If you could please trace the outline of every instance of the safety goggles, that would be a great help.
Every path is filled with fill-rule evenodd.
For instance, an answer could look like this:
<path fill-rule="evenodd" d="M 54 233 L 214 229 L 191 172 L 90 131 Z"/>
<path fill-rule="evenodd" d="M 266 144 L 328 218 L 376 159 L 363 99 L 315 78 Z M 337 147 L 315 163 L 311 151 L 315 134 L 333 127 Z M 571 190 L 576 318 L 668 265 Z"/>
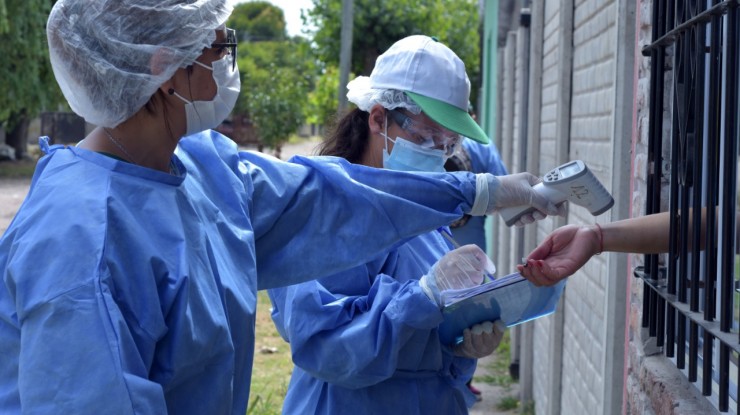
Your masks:
<path fill-rule="evenodd" d="M 238 42 L 235 29 L 225 28 L 226 34 L 225 42 L 217 42 L 212 44 L 211 47 L 216 49 L 223 50 L 227 50 L 232 57 L 232 71 L 236 68 L 237 54 L 237 50 Z"/>
<path fill-rule="evenodd" d="M 446 156 L 451 156 L 454 152 L 457 146 L 461 141 L 462 137 L 458 134 L 452 132 L 431 127 L 413 119 L 399 110 L 389 110 L 390 117 L 398 126 L 409 134 L 408 139 L 418 145 L 424 148 L 444 150 Z"/>

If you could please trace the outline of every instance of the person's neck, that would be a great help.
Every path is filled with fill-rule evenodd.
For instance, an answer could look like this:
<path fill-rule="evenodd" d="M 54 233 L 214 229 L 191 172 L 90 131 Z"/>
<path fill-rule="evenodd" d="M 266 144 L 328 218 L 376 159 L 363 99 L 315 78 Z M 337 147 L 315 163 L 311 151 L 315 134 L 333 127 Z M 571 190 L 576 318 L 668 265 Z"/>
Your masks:
<path fill-rule="evenodd" d="M 80 146 L 94 151 L 112 154 L 134 164 L 162 171 L 169 172 L 171 157 L 176 147 L 178 140 L 173 138 L 164 121 L 160 118 L 153 117 L 146 114 L 140 113 L 114 128 L 106 128 L 98 127 L 87 136 Z"/>
<path fill-rule="evenodd" d="M 360 164 L 371 167 L 379 168 L 383 168 L 383 152 L 386 151 L 382 144 L 379 144 L 380 140 L 383 140 L 382 136 L 377 136 L 370 135 L 369 137 L 370 139 L 368 144 L 360 159 Z"/>

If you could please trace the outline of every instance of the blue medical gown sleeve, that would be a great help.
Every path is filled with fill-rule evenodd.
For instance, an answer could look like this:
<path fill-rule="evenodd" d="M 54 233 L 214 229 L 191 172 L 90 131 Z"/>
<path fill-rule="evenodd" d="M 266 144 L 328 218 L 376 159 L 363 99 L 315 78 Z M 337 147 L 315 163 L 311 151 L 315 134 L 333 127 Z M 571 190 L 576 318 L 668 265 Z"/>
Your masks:
<path fill-rule="evenodd" d="M 414 368 L 410 373 L 418 375 L 417 368 L 428 366 L 434 367 L 443 365 L 438 349 L 429 349 L 428 343 L 439 344 L 436 328 L 442 321 L 441 311 L 422 293 L 417 281 L 400 282 L 381 273 L 375 278 L 365 295 L 344 295 L 331 291 L 317 280 L 268 291 L 273 305 L 273 318 L 282 336 L 290 342 L 293 360 L 296 365 L 316 378 L 342 387 L 355 389 L 370 386 L 391 378 L 405 367 Z M 365 266 L 361 266 L 328 278 L 337 280 L 337 287 L 341 280 L 354 282 L 368 279 Z"/>
<path fill-rule="evenodd" d="M 252 219 L 255 235 L 259 290 L 297 283 L 327 275 L 361 264 L 406 238 L 429 231 L 452 222 L 471 207 L 475 197 L 475 176 L 470 173 L 409 173 L 378 169 L 352 164 L 335 157 L 294 157 L 289 164 L 252 152 L 240 153 L 253 185 Z"/>
<path fill-rule="evenodd" d="M 509 174 L 502 161 L 497 148 L 494 143 L 482 144 L 474 141 L 466 137 L 463 141 L 463 146 L 469 156 L 473 173 L 490 173 L 494 175 L 504 175 Z M 487 250 L 485 224 L 487 217 L 483 216 L 470 217 L 464 225 L 452 228 L 451 231 L 456 241 L 462 245 L 469 244 L 474 244 L 479 246 L 482 250 Z"/>
<path fill-rule="evenodd" d="M 153 355 L 153 350 L 136 350 L 136 346 L 111 294 L 104 285 L 86 284 L 76 289 L 66 292 L 24 316 L 20 342 L 18 387 L 21 392 L 21 407 L 25 413 L 126 414 L 145 414 L 168 413 L 161 386 L 148 378 L 148 363 L 141 357 Z M 102 320 L 100 316 L 109 316 L 109 321 Z M 101 391 L 105 391 L 105 399 L 101 399 Z M 63 378 L 68 381 L 58 384 Z"/>

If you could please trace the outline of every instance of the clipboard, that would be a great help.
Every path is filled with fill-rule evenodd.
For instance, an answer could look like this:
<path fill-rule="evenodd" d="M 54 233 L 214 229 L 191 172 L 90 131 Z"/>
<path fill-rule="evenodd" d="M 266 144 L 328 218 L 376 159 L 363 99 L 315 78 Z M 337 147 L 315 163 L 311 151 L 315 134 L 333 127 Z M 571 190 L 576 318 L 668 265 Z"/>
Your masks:
<path fill-rule="evenodd" d="M 444 306 L 442 310 L 444 318 L 438 329 L 440 338 L 443 344 L 453 344 L 462 342 L 462 334 L 464 329 L 486 321 L 502 320 L 507 327 L 513 326 L 548 315 L 554 312 L 565 286 L 565 279 L 552 286 L 536 286 L 516 272 L 481 285 L 460 290 L 453 290 L 442 292 Z"/>

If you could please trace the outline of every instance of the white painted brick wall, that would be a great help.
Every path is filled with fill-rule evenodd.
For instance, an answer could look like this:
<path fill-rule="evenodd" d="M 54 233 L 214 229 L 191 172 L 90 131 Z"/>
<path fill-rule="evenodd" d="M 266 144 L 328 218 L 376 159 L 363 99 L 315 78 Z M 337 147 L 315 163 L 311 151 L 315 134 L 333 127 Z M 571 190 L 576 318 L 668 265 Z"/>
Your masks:
<path fill-rule="evenodd" d="M 577 0 L 573 12 L 573 35 L 572 92 L 570 120 L 570 159 L 582 159 L 608 188 L 611 181 L 611 139 L 615 97 L 616 61 L 616 33 L 617 3 L 613 0 Z M 564 332 L 561 413 L 574 414 L 596 414 L 602 406 L 604 386 L 603 381 L 604 329 L 607 319 L 604 308 L 606 303 L 605 280 L 606 265 L 604 258 L 595 258 L 569 280 L 567 293 L 563 299 L 565 315 Z M 583 208 L 571 206 L 568 223 L 592 223 L 596 220 Z"/>

